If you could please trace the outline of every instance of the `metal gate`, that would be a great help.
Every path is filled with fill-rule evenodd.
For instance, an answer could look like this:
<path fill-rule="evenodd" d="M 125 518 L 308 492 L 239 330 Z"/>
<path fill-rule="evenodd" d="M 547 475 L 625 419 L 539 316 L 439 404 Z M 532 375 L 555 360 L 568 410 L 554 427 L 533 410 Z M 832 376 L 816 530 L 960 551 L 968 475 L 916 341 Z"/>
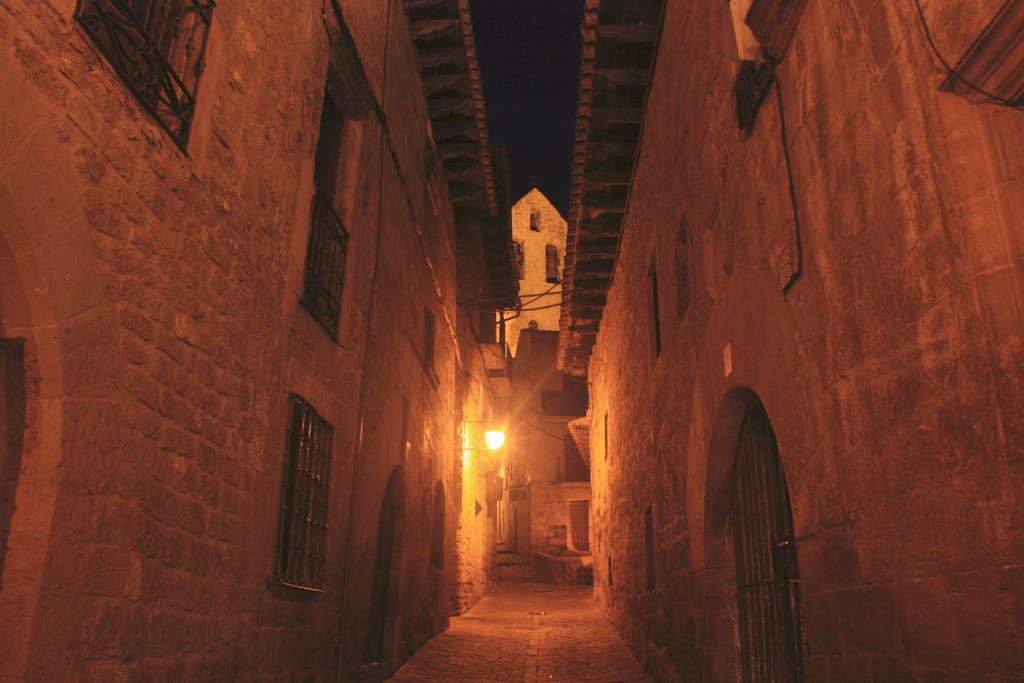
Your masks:
<path fill-rule="evenodd" d="M 804 680 L 798 605 L 798 567 L 789 495 L 774 432 L 762 404 L 755 398 L 743 420 L 738 441 L 734 466 L 734 526 L 743 680 L 747 683 L 799 683 Z"/>

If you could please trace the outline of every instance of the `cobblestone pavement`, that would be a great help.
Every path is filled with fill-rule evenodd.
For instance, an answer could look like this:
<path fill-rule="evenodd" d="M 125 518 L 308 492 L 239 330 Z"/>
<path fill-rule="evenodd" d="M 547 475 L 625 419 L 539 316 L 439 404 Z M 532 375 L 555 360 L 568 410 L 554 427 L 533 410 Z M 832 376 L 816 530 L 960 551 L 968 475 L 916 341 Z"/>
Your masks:
<path fill-rule="evenodd" d="M 440 681 L 456 683 L 531 683 L 555 681 L 589 683 L 654 683 L 654 679 L 642 670 L 592 600 L 590 587 L 550 585 L 521 582 L 503 582 L 462 617 L 453 618 L 449 630 L 428 643 L 389 680 L 395 683 L 418 683 Z"/>

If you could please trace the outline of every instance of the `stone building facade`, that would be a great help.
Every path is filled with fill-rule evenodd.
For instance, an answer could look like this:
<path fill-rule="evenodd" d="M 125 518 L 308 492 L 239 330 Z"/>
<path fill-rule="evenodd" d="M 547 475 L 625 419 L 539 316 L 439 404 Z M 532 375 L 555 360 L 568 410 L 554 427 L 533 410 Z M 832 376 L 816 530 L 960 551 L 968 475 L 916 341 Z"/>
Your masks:
<path fill-rule="evenodd" d="M 1024 672 L 1024 546 L 1020 491 L 1024 489 L 1024 310 L 1022 306 L 1024 169 L 1020 25 L 1024 4 L 1016 0 L 844 1 L 697 3 L 636 1 L 617 15 L 618 4 L 588 1 L 584 37 L 590 54 L 590 140 L 578 148 L 578 207 L 569 222 L 567 283 L 598 272 L 597 258 L 615 259 L 606 305 L 589 310 L 601 323 L 591 355 L 588 320 L 568 305 L 563 320 L 563 364 L 590 381 L 589 436 L 593 477 L 597 599 L 641 661 L 665 681 L 1011 681 Z M 609 138 L 592 136 L 613 113 L 611 91 L 596 84 L 609 70 L 653 66 L 635 169 L 626 193 L 609 186 Z M 643 34 L 636 21 L 645 3 L 662 17 L 656 61 L 629 64 L 623 43 Z M 599 241 L 615 239 L 611 199 L 628 194 L 620 244 L 598 255 Z M 971 91 L 942 66 L 936 51 L 966 79 L 1017 105 L 1016 109 Z"/>
<path fill-rule="evenodd" d="M 417 9 L 398 2 L 219 2 L 115 3 L 108 0 L 13 0 L 0 7 L 0 566 L 0 680 L 379 680 L 442 628 L 460 603 L 461 566 L 493 564 L 493 524 L 466 511 L 464 501 L 484 496 L 485 480 L 462 466 L 462 420 L 490 407 L 467 391 L 468 358 L 480 342 L 458 300 L 488 296 L 512 304 L 512 265 L 509 227 L 500 218 L 500 183 L 493 179 L 480 101 L 472 95 L 475 74 L 468 11 L 455 1 L 434 3 L 428 31 Z M 425 99 L 436 89 L 422 55 L 439 32 L 458 68 L 446 68 L 446 93 L 463 114 L 453 116 Z M 460 177 L 448 173 L 451 135 L 458 136 Z M 459 527 L 469 550 L 454 542 Z"/>
<path fill-rule="evenodd" d="M 557 367 L 558 331 L 527 328 L 521 332 L 512 374 L 511 411 L 513 416 L 509 449 L 509 489 L 506 498 L 509 511 L 503 536 L 506 544 L 531 562 L 539 571 L 535 578 L 558 581 L 575 580 L 575 571 L 585 564 L 589 566 L 589 525 L 590 471 L 569 431 L 568 422 L 584 415 L 586 408 L 586 387 L 579 379 L 563 376 Z"/>
<path fill-rule="evenodd" d="M 505 317 L 515 316 L 505 323 L 506 337 L 514 356 L 517 350 L 520 332 L 533 326 L 541 330 L 557 330 L 559 323 L 559 305 L 562 294 L 561 280 L 564 267 L 564 248 L 566 236 L 566 221 L 541 191 L 534 188 L 512 205 L 512 228 L 524 311 L 518 313 L 506 312 Z"/>

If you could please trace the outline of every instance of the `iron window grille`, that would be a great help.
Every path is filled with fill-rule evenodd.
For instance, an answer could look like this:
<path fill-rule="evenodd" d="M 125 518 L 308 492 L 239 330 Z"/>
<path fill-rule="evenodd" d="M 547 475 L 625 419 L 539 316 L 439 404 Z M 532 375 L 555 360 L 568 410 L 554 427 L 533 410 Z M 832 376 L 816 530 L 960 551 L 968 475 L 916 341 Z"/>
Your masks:
<path fill-rule="evenodd" d="M 288 449 L 285 460 L 282 482 L 282 496 L 276 577 L 282 584 L 305 589 L 320 591 L 324 589 L 328 493 L 333 427 L 301 397 L 293 394 L 291 398 L 291 422 L 288 434 Z"/>
<path fill-rule="evenodd" d="M 194 113 L 196 87 L 203 68 L 203 56 L 215 0 L 79 0 L 75 18 L 143 106 L 168 133 L 181 149 L 185 147 Z"/>
<path fill-rule="evenodd" d="M 335 341 L 340 317 L 340 303 L 343 284 L 348 238 L 348 233 L 328 198 L 321 190 L 317 189 L 312 203 L 310 232 L 307 250 L 303 291 L 300 301 Z"/>

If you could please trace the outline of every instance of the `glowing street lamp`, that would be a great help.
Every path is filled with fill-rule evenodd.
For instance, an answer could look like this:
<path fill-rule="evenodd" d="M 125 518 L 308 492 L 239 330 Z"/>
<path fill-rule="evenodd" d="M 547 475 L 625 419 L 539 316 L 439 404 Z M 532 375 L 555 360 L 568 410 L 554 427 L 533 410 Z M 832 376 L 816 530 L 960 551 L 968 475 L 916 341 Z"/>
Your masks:
<path fill-rule="evenodd" d="M 495 450 L 501 448 L 505 441 L 505 432 L 498 430 L 489 430 L 485 432 L 485 439 L 488 449 Z"/>
<path fill-rule="evenodd" d="M 502 425 L 497 421 L 464 421 L 463 426 L 463 451 L 497 451 L 505 445 L 506 434 Z M 481 425 L 481 427 L 473 429 L 477 425 Z"/>

